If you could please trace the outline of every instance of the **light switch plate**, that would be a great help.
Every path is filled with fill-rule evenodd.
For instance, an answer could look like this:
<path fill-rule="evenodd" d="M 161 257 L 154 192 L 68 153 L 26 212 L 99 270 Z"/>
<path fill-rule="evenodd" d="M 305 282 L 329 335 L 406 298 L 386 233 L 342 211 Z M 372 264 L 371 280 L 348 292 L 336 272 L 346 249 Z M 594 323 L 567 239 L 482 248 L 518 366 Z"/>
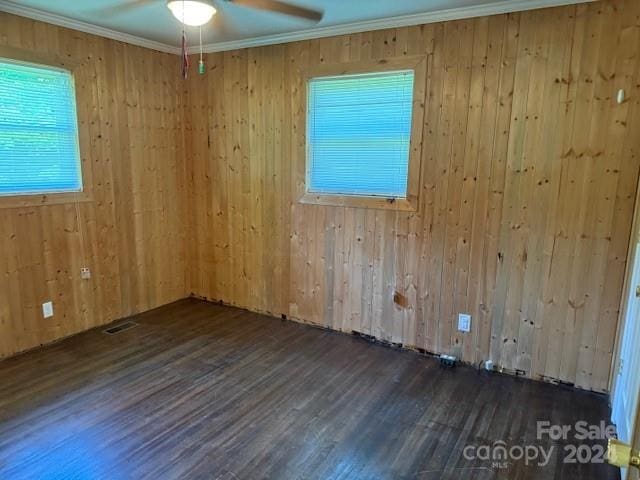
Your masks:
<path fill-rule="evenodd" d="M 42 305 L 43 318 L 49 318 L 53 316 L 54 312 L 53 311 L 53 304 L 51 301 L 44 303 Z"/>
<path fill-rule="evenodd" d="M 462 332 L 470 332 L 471 328 L 471 315 L 467 314 L 460 313 L 458 316 L 458 330 Z"/>

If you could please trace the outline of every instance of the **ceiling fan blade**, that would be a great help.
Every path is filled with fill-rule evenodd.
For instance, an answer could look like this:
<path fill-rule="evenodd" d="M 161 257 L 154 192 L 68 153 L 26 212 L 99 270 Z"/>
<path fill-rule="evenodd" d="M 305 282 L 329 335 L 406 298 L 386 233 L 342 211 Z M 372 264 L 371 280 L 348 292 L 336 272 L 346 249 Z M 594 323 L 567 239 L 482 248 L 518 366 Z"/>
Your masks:
<path fill-rule="evenodd" d="M 233 9 L 228 9 L 226 4 L 230 2 L 218 2 L 215 7 L 220 7 L 217 14 L 215 14 L 211 22 L 211 27 L 210 31 L 224 38 L 234 38 L 239 34 L 241 34 L 243 30 L 237 20 L 236 16 L 240 16 L 243 12 L 238 12 Z"/>
<path fill-rule="evenodd" d="M 324 12 L 293 5 L 277 0 L 227 0 L 235 4 L 252 8 L 274 12 L 318 22 L 323 19 Z"/>
<path fill-rule="evenodd" d="M 157 0 L 128 0 L 121 3 L 117 5 L 109 7 L 100 8 L 92 10 L 93 12 L 103 16 L 113 16 L 125 13 L 151 3 L 153 3 Z"/>

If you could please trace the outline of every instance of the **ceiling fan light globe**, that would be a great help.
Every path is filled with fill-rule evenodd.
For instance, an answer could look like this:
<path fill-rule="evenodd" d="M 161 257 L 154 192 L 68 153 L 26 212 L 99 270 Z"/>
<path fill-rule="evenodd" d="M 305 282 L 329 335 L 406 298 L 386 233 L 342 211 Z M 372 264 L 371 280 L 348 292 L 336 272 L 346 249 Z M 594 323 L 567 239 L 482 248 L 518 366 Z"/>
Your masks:
<path fill-rule="evenodd" d="M 167 6 L 177 20 L 187 25 L 196 27 L 208 23 L 217 11 L 212 5 L 204 1 L 190 0 L 171 0 L 167 2 Z"/>

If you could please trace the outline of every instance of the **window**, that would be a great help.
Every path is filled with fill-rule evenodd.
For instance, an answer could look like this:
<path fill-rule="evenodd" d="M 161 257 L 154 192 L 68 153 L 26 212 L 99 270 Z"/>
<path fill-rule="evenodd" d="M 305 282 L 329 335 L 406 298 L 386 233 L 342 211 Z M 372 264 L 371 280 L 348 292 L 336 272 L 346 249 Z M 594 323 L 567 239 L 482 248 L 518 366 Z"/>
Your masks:
<path fill-rule="evenodd" d="M 310 79 L 308 87 L 308 179 L 307 190 L 312 193 L 363 196 L 380 196 L 388 198 L 406 198 L 411 128 L 414 78 L 413 70 L 400 71 L 318 78 Z"/>
<path fill-rule="evenodd" d="M 78 141 L 78 132 L 73 75 L 68 71 L 58 68 L 0 59 L 0 195 L 9 196 L 82 191 L 82 179 Z"/>
<path fill-rule="evenodd" d="M 297 145 L 305 145 L 304 155 L 296 165 L 296 186 L 300 203 L 412 211 L 417 211 L 420 181 L 427 61 L 426 56 L 404 56 L 402 57 L 333 64 L 320 64 L 301 72 L 301 80 L 306 87 L 306 96 L 304 100 L 306 129 L 298 131 L 301 137 Z"/>

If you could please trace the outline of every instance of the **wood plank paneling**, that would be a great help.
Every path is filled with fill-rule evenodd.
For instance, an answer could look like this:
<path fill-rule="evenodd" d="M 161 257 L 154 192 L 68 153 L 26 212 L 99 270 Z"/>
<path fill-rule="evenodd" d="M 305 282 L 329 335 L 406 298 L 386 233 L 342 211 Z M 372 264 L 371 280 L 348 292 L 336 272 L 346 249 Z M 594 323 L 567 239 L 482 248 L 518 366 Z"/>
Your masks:
<path fill-rule="evenodd" d="M 434 352 L 452 352 L 473 363 L 489 358 L 506 369 L 521 370 L 531 377 L 560 379 L 584 388 L 606 392 L 639 167 L 640 91 L 640 3 L 634 0 L 610 0 L 588 4 L 374 32 L 208 55 L 208 74 L 188 81 L 186 133 L 190 226 L 189 289 L 199 296 L 345 331 L 358 331 L 389 341 Z M 415 213 L 298 204 L 296 169 L 304 154 L 304 87 L 297 71 L 319 64 L 381 59 L 428 54 L 427 96 L 422 157 L 420 209 Z M 456 332 L 457 312 L 473 314 L 472 333 Z M 614 101 L 618 88 L 626 88 L 628 100 L 620 106 Z M 396 291 L 405 299 L 401 308 L 392 300 Z M 12 226 L 21 229 L 28 218 Z"/>
<path fill-rule="evenodd" d="M 0 209 L 0 356 L 6 356 L 136 312 L 144 311 L 192 293 L 243 307 L 347 331 L 358 331 L 387 341 L 436 352 L 452 352 L 472 363 L 491 358 L 499 365 L 538 378 L 547 377 L 602 391 L 607 389 L 638 170 L 640 75 L 640 4 L 630 0 L 610 0 L 589 4 L 396 29 L 207 55 L 208 74 L 183 84 L 176 72 L 176 57 L 0 13 L 0 45 L 55 54 L 81 63 L 76 75 L 83 161 L 91 167 L 92 202 Z M 298 71 L 321 64 L 375 60 L 426 54 L 428 58 L 422 156 L 420 207 L 416 213 L 298 204 L 295 195 L 300 178 L 295 174 L 304 155 L 304 87 Z M 456 331 L 457 312 L 473 314 L 472 333 Z M 40 303 L 54 300 L 56 317 L 46 321 L 41 318 Z M 81 282 L 79 271 L 85 264 L 92 269 L 92 280 Z M 628 100 L 620 106 L 614 101 L 618 88 L 626 89 Z M 401 306 L 392 301 L 397 291 Z"/>
<path fill-rule="evenodd" d="M 176 57 L 0 12 L 0 45 L 54 55 L 80 64 L 75 71 L 79 127 L 81 131 L 81 155 L 86 169 L 90 164 L 93 201 L 20 208 L 0 208 L 0 357 L 10 355 L 113 320 L 156 307 L 186 296 L 186 212 L 185 195 L 186 178 L 183 157 L 183 95 Z M 54 301 L 55 317 L 43 320 L 40 305 L 48 300 Z M 93 274 L 91 280 L 80 280 L 80 269 L 89 266 Z"/>

